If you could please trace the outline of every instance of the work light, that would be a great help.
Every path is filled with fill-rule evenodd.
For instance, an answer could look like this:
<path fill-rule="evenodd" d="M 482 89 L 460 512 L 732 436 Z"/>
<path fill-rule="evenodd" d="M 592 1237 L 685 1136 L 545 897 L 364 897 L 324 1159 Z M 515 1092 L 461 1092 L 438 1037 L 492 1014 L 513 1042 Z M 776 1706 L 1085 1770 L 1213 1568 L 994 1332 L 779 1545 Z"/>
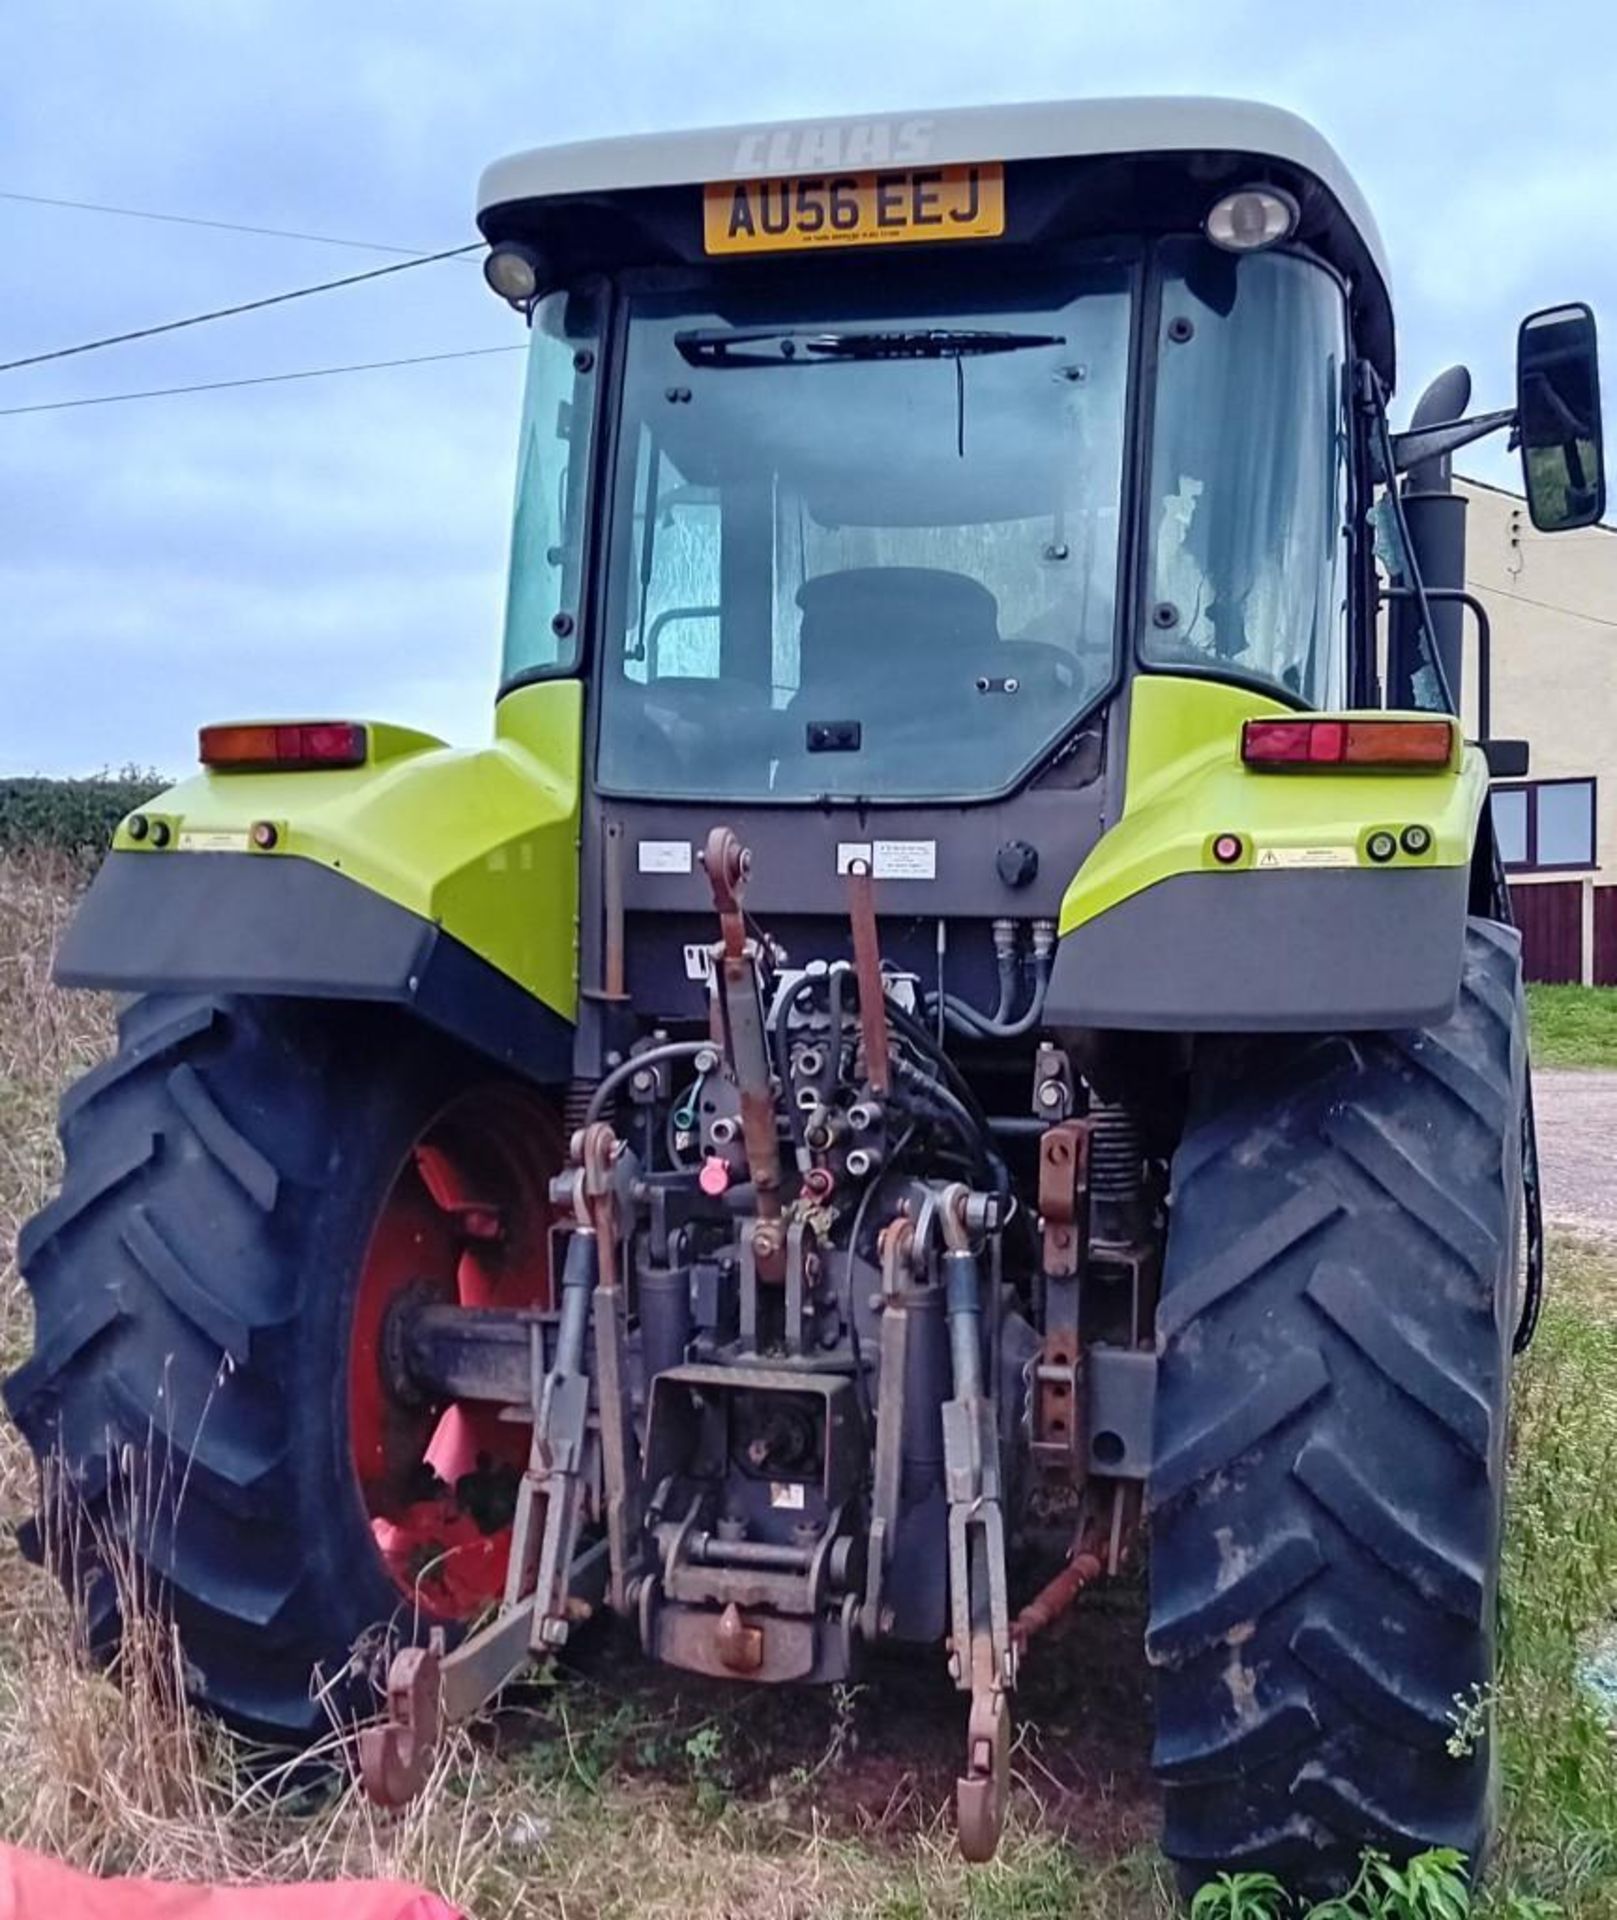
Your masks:
<path fill-rule="evenodd" d="M 1234 252 L 1248 252 L 1270 247 L 1288 238 L 1294 232 L 1299 216 L 1298 204 L 1290 195 L 1272 187 L 1250 187 L 1225 195 L 1210 208 L 1204 223 L 1208 239 L 1220 248 Z"/>
<path fill-rule="evenodd" d="M 483 269 L 486 281 L 493 290 L 514 307 L 526 312 L 540 293 L 542 261 L 533 249 L 519 243 L 507 242 L 493 247 L 485 259 Z"/>

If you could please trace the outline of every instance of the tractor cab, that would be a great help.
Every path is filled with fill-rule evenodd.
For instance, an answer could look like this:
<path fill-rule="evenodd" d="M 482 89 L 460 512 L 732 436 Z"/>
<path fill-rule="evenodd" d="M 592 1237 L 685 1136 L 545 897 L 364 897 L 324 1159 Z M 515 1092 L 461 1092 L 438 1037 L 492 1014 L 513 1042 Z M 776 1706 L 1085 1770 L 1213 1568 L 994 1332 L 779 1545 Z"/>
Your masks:
<path fill-rule="evenodd" d="M 994 981 L 988 929 L 996 913 L 1049 919 L 1122 798 L 1118 695 L 1137 671 L 1219 677 L 1291 709 L 1372 704 L 1369 411 L 1394 374 L 1386 270 L 1374 224 L 1341 164 L 1312 130 L 1272 109 L 1203 101 L 1140 101 L 948 112 L 926 117 L 610 141 L 520 155 L 488 170 L 480 194 L 489 281 L 532 327 L 504 649 L 504 688 L 587 674 L 583 975 L 587 987 L 607 894 L 622 895 L 641 1006 L 667 1017 L 699 1010 L 681 958 L 704 895 L 692 855 L 719 805 L 759 853 L 760 904 L 801 917 L 840 912 L 838 847 L 880 840 L 885 876 L 923 882 L 905 897 L 954 921 L 957 979 Z M 938 808 L 964 843 L 938 861 Z"/>
<path fill-rule="evenodd" d="M 764 802 L 991 800 L 1048 766 L 1118 685 L 1126 663 L 1226 674 L 1314 707 L 1357 695 L 1350 637 L 1366 611 L 1349 559 L 1353 501 L 1366 479 L 1354 405 L 1356 361 L 1391 385 L 1391 335 L 1381 243 L 1352 183 L 1322 141 L 1288 116 L 1257 107 L 1166 101 L 946 113 L 923 119 L 608 142 L 523 155 L 490 169 L 481 188 L 490 282 L 527 313 L 532 329 L 504 660 L 506 686 L 577 670 L 588 645 L 599 711 L 593 777 L 603 794 Z"/>

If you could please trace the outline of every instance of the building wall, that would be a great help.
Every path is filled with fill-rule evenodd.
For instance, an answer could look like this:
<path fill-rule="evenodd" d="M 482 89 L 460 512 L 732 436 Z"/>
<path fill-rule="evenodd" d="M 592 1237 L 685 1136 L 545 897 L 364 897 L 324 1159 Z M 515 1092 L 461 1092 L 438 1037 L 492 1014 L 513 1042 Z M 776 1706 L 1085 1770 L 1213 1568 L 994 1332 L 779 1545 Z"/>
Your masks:
<path fill-rule="evenodd" d="M 1492 625 L 1493 735 L 1499 738 L 1527 738 L 1531 748 L 1529 780 L 1593 777 L 1596 783 L 1594 866 L 1579 873 L 1512 874 L 1512 886 L 1581 886 L 1582 976 L 1595 976 L 1596 887 L 1617 886 L 1617 529 L 1604 526 L 1551 536 L 1533 530 L 1522 498 L 1478 483 L 1462 482 L 1468 501 L 1467 583 L 1486 605 Z M 1475 732 L 1475 653 L 1467 620 L 1467 732 Z M 1553 907 L 1571 908 L 1571 895 L 1536 903 L 1546 919 Z"/>
<path fill-rule="evenodd" d="M 1493 732 L 1500 737 L 1526 737 L 1532 745 L 1531 778 L 1592 775 L 1597 777 L 1597 861 L 1617 881 L 1617 530 L 1605 526 L 1548 536 L 1532 529 L 1524 502 L 1517 496 L 1467 482 L 1460 487 L 1468 498 L 1468 584 L 1487 606 L 1493 629 Z M 1467 673 L 1474 701 L 1474 663 L 1468 660 Z"/>

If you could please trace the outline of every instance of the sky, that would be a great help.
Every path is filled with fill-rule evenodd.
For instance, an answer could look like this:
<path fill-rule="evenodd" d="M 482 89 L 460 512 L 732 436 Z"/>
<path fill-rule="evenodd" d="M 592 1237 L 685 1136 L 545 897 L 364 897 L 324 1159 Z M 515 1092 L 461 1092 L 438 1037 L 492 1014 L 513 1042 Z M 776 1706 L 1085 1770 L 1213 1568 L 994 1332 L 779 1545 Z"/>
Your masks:
<path fill-rule="evenodd" d="M 1617 14 L 1605 0 L 1365 0 L 1329 6 L 1310 0 L 833 0 L 797 7 L 742 7 L 733 0 L 459 0 L 5 0 L 0 7 L 0 362 L 386 264 L 379 252 L 40 206 L 5 194 L 72 199 L 428 251 L 468 241 L 480 168 L 511 149 L 615 133 L 1069 96 L 1212 93 L 1262 99 L 1304 114 L 1336 145 L 1375 209 L 1391 258 L 1400 330 L 1400 422 L 1431 375 L 1457 359 L 1473 368 L 1477 408 L 1509 405 L 1516 322 L 1534 307 L 1585 297 L 1607 323 L 1606 392 L 1617 393 Z M 394 718 L 463 742 L 487 737 L 496 672 L 522 363 L 520 351 L 315 381 L 38 413 L 2 410 L 116 392 L 522 343 L 521 321 L 486 290 L 473 256 L 125 347 L 0 374 L 0 772 L 76 773 L 130 764 L 184 772 L 200 721 L 252 713 Z M 1497 442 L 1462 456 L 1467 473 L 1510 486 L 1514 463 Z"/>

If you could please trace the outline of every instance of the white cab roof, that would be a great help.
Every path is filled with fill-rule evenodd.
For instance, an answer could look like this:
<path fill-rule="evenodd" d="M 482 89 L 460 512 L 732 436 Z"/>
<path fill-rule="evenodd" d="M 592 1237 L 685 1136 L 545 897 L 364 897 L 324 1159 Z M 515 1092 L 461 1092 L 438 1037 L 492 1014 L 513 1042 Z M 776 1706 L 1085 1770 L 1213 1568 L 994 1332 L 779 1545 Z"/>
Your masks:
<path fill-rule="evenodd" d="M 513 202 L 799 173 L 925 165 L 1201 151 L 1247 152 L 1296 166 L 1321 182 L 1362 241 L 1385 288 L 1391 287 L 1386 258 L 1374 218 L 1346 167 L 1324 137 L 1295 115 L 1263 104 L 1212 98 L 1145 97 L 1028 103 L 843 119 L 788 122 L 608 138 L 537 148 L 502 159 L 486 169 L 479 184 L 478 213 Z"/>

